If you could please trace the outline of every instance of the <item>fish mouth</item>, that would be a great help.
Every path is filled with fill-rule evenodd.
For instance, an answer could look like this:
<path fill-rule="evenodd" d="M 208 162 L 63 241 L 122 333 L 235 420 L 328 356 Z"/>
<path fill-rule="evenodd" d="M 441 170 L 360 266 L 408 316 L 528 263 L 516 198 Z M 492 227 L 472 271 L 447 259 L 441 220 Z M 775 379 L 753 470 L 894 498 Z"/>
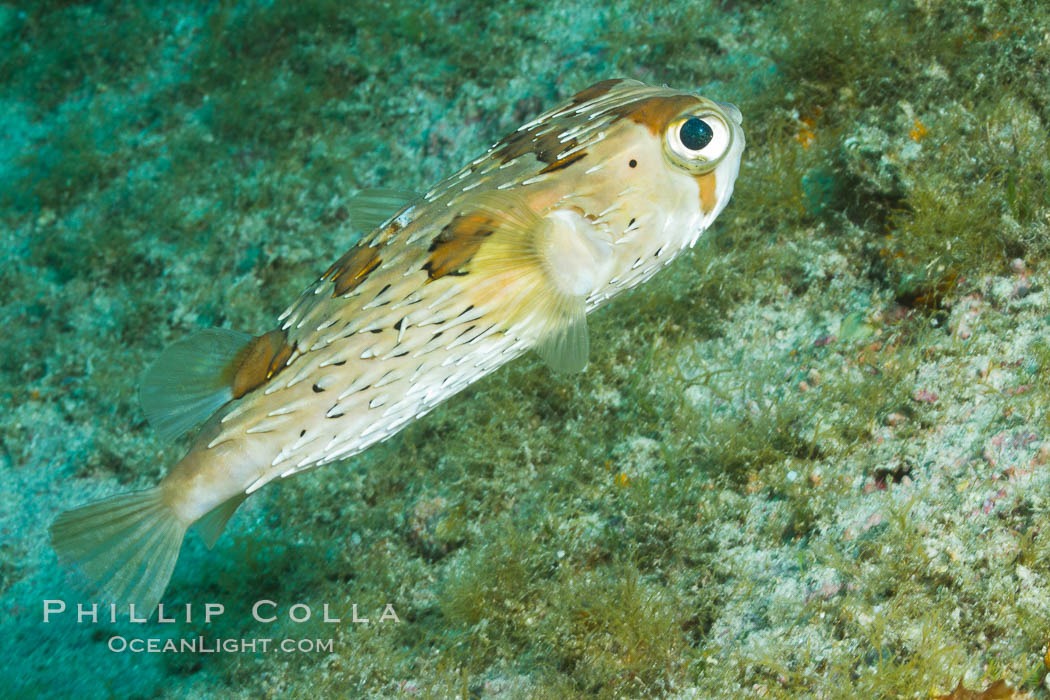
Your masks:
<path fill-rule="evenodd" d="M 735 121 L 738 126 L 742 126 L 742 115 L 739 109 L 733 103 L 719 103 L 715 103 L 720 107 Z"/>

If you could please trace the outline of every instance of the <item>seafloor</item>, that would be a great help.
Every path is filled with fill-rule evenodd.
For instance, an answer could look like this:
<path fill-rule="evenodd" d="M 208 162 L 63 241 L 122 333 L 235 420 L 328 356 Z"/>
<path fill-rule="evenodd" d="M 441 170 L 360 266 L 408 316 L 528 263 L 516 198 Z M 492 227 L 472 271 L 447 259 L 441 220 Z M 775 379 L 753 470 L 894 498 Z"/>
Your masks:
<path fill-rule="evenodd" d="M 1050 10 L 1045 2 L 962 0 L 783 2 L 563 2 L 443 3 L 306 1 L 283 3 L 34 2 L 0 6 L 0 228 L 2 239 L 0 482 L 0 695 L 7 697 L 455 697 L 922 698 L 1002 681 L 1021 696 L 1049 698 L 1045 654 L 1050 637 L 1050 146 Z M 213 552 L 189 537 L 166 600 L 196 605 L 191 623 L 80 623 L 69 613 L 42 624 L 44 599 L 78 600 L 48 545 L 47 526 L 61 509 L 155 482 L 188 444 L 162 444 L 136 402 L 137 378 L 165 345 L 209 325 L 263 333 L 291 300 L 355 240 L 346 202 L 361 187 L 423 189 L 541 110 L 595 81 L 617 75 L 694 90 L 740 106 L 749 143 L 732 203 L 696 248 L 661 276 L 591 317 L 591 364 L 583 375 L 554 375 L 530 356 L 479 382 L 394 438 L 353 459 L 267 488 L 238 514 Z M 332 640 L 332 650 L 284 653 L 112 653 L 110 638 L 197 638 Z M 264 598 L 278 603 L 278 622 L 256 623 L 249 607 Z M 205 624 L 203 603 L 223 602 L 227 613 Z M 310 622 L 289 621 L 292 603 L 312 606 Z M 383 604 L 393 604 L 401 623 L 376 623 Z M 325 602 L 342 623 L 320 620 Z M 370 624 L 349 622 L 352 603 Z"/>

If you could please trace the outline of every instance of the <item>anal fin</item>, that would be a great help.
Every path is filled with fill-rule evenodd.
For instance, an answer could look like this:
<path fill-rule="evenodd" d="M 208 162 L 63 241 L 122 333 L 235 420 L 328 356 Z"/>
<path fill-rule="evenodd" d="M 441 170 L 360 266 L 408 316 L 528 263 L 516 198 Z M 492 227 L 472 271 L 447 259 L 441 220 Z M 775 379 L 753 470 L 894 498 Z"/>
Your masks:
<path fill-rule="evenodd" d="M 194 525 L 208 548 L 212 549 L 223 531 L 230 518 L 236 510 L 247 499 L 247 494 L 241 493 L 220 504 L 200 518 Z"/>

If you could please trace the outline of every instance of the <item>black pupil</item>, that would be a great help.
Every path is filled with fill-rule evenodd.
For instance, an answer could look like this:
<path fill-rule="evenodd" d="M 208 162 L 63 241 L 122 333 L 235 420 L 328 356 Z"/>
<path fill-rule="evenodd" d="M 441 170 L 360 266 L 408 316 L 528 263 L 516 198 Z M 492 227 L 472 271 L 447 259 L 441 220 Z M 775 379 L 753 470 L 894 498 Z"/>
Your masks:
<path fill-rule="evenodd" d="M 696 117 L 691 117 L 680 127 L 680 138 L 683 145 L 690 150 L 699 151 L 710 143 L 713 137 L 713 132 L 710 126 L 700 118 Z"/>

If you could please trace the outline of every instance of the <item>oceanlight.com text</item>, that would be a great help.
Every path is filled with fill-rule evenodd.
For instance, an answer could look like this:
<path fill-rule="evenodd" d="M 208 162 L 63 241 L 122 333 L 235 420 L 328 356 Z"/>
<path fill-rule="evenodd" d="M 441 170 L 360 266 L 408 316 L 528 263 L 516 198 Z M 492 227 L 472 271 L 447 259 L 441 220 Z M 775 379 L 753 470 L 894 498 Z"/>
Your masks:
<path fill-rule="evenodd" d="M 175 639 L 153 638 L 127 638 L 120 636 L 109 637 L 107 645 L 110 651 L 117 653 L 307 653 L 331 653 L 334 649 L 334 639 L 301 639 L 243 638 L 209 639 L 202 637 Z"/>

